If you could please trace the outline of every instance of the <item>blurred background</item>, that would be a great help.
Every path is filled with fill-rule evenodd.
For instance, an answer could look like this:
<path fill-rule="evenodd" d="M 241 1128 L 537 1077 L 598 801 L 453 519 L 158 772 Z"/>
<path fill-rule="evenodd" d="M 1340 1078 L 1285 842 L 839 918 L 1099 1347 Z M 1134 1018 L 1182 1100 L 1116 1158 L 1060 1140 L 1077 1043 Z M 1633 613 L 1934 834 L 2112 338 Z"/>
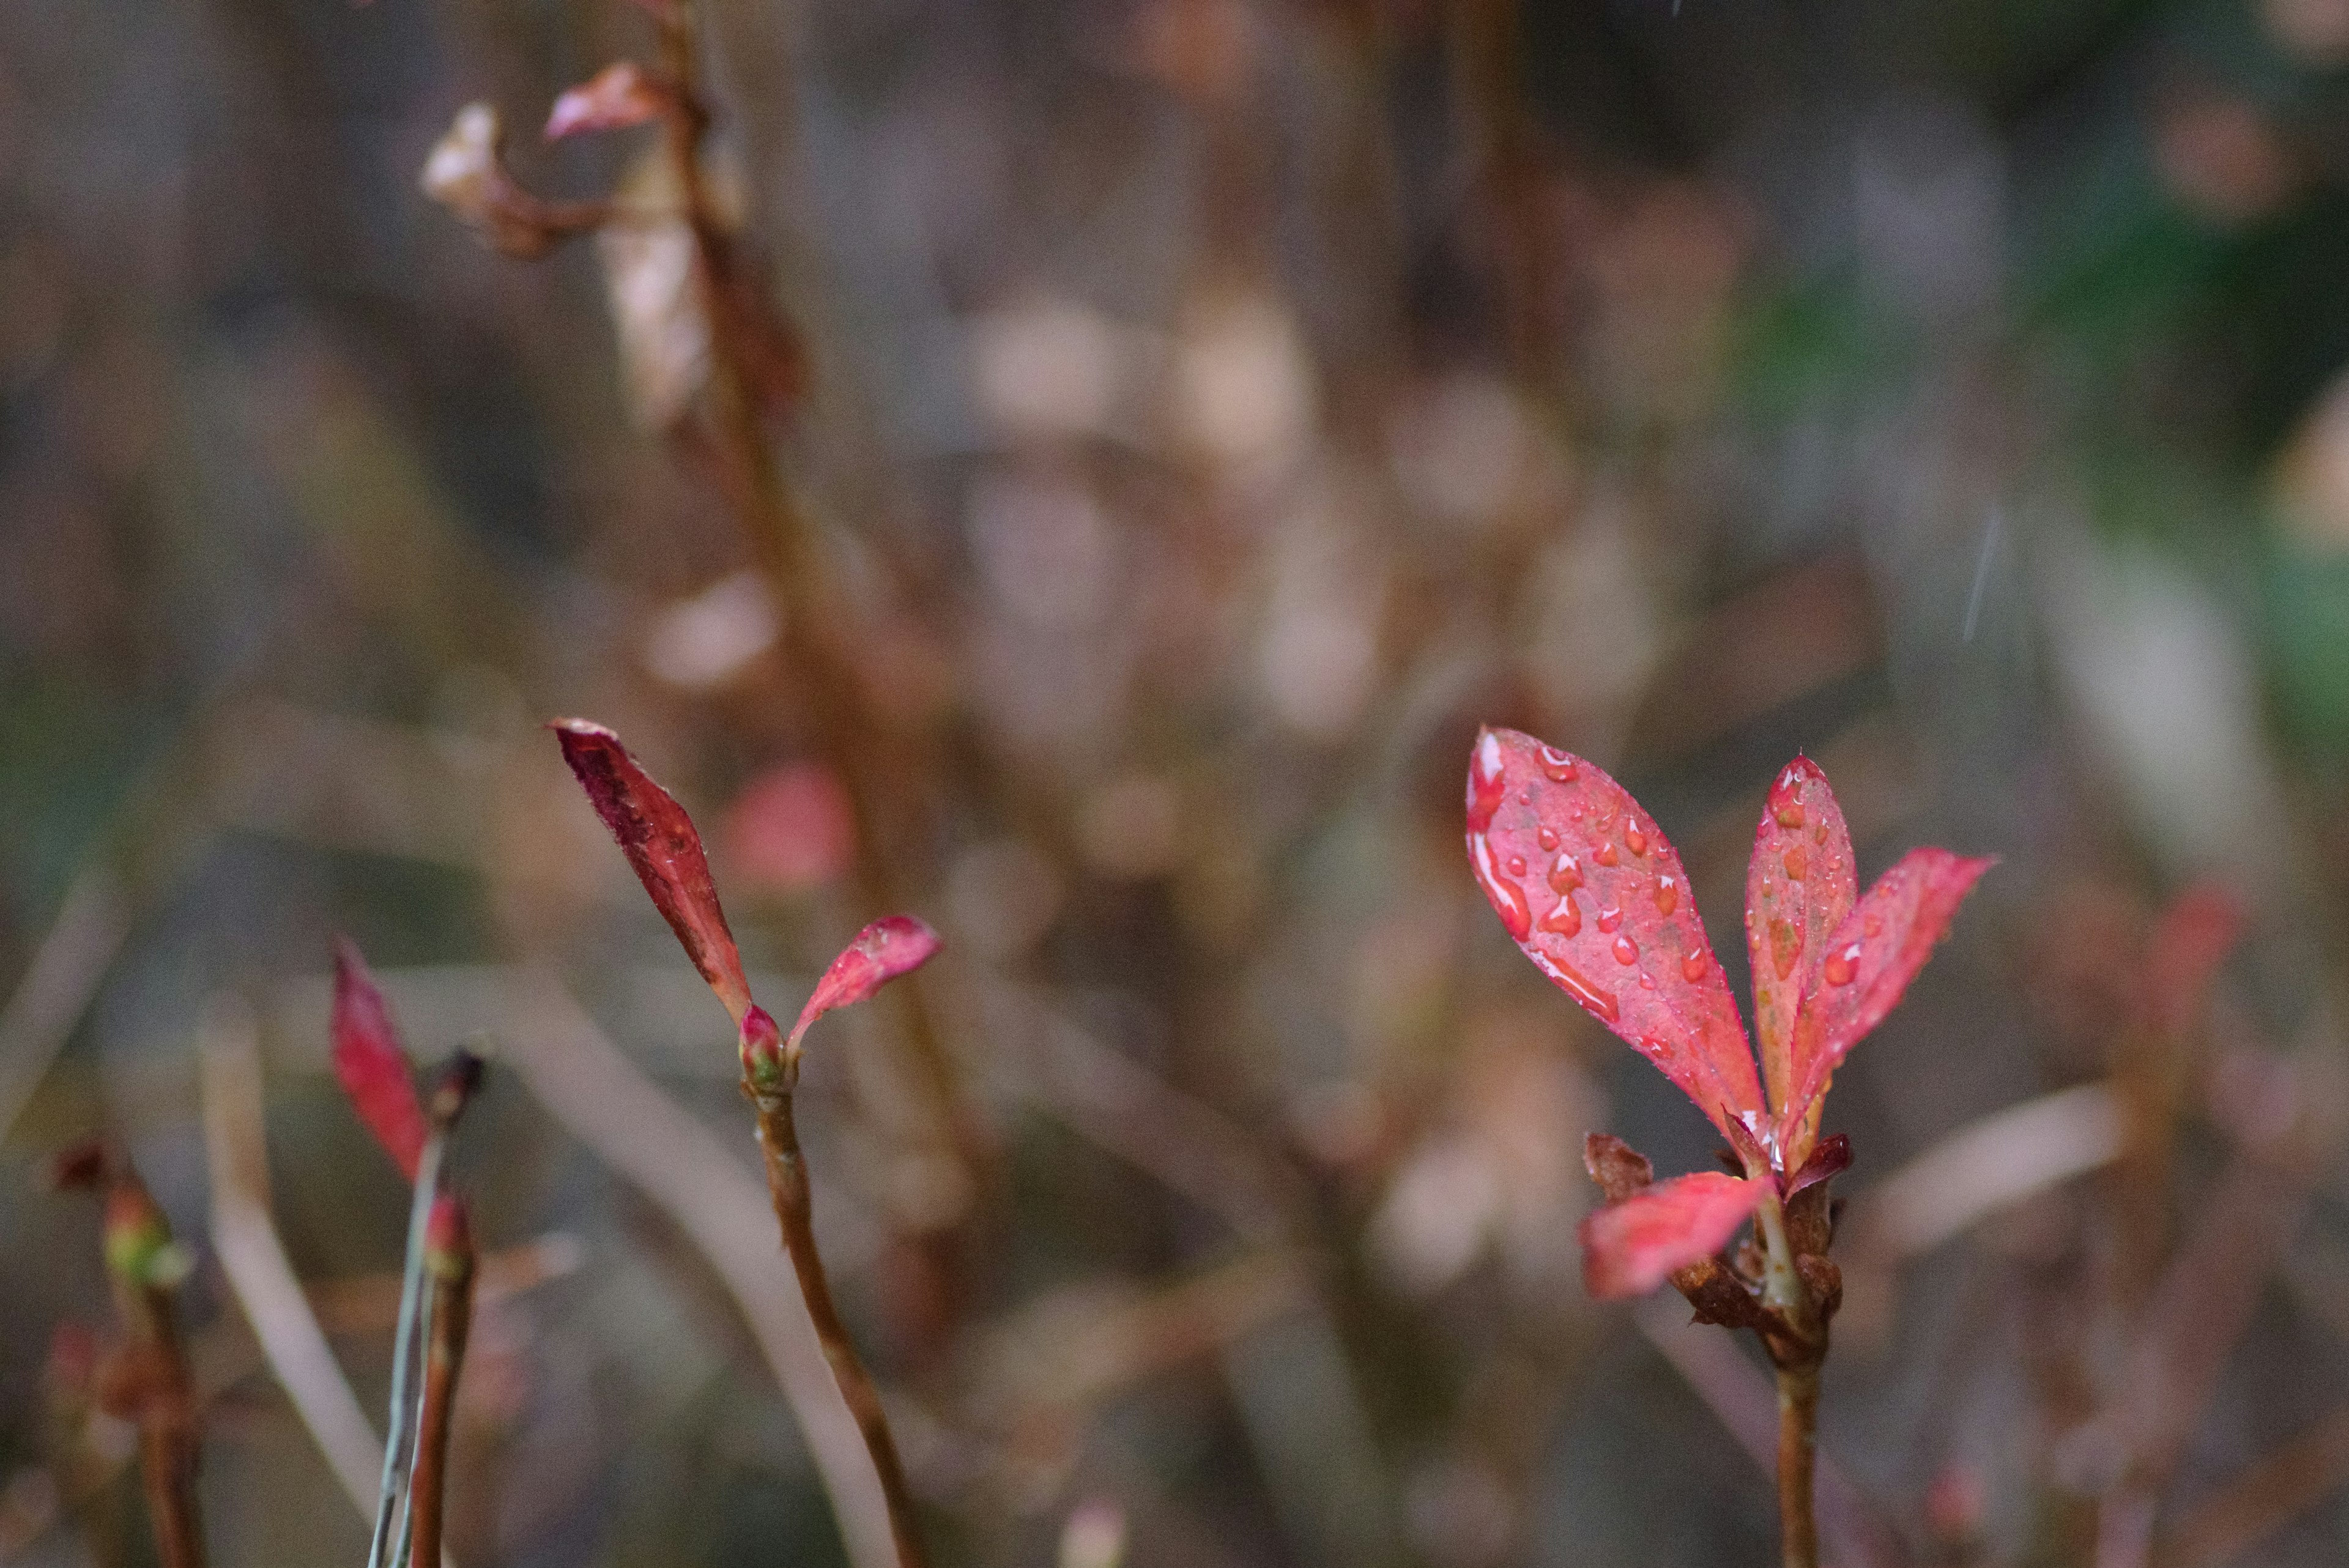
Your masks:
<path fill-rule="evenodd" d="M 2334 1563 L 2349 1536 L 2349 1075 L 2341 1007 L 2349 826 L 2349 1 L 1411 0 L 700 0 L 709 190 L 743 293 L 705 310 L 653 128 L 543 140 L 550 101 L 616 58 L 656 59 L 653 21 L 626 0 L 13 0 L 0 24 L 0 1560 L 53 1565 L 151 1562 L 124 1425 L 92 1403 L 111 1314 L 93 1203 L 44 1185 L 58 1150 L 99 1133 L 129 1152 L 198 1260 L 181 1301 L 203 1406 L 206 1521 L 221 1564 L 361 1559 L 367 1522 L 344 1484 L 381 1427 L 405 1197 L 327 1071 L 326 969 L 337 931 L 368 953 L 420 1063 L 485 1030 L 493 1066 L 453 1157 L 488 1262 L 456 1433 L 450 1556 L 462 1566 L 849 1562 L 757 1168 L 726 1025 L 564 773 L 543 720 L 579 712 L 613 725 L 697 815 L 763 1001 L 782 1013 L 863 919 L 908 909 L 949 942 L 916 983 L 816 1032 L 801 1102 L 821 1235 L 947 1564 L 1733 1564 L 1771 1560 L 1767 1378 L 1751 1348 L 1660 1302 L 1598 1306 L 1578 1282 L 1582 1136 L 1611 1128 L 1677 1174 L 1713 1158 L 1702 1119 L 1516 954 L 1465 870 L 1461 778 L 1480 721 L 1526 728 L 1615 772 L 1677 842 L 1741 997 L 1744 858 L 1771 774 L 1799 748 L 1833 776 L 1869 877 L 1918 843 L 2002 857 L 1904 1004 L 1843 1071 L 1827 1125 L 1853 1137 L 1821 1506 L 1837 1565 Z M 418 180 L 462 104 L 501 112 L 512 182 L 550 202 L 620 197 L 624 218 L 533 261 L 495 253 Z M 514 198 L 477 138 L 453 204 Z M 744 431 L 777 467 L 781 503 L 743 493 Z M 709 416 L 744 377 L 765 389 L 748 423 Z M 333 1357 L 286 1354 L 315 1320 Z"/>

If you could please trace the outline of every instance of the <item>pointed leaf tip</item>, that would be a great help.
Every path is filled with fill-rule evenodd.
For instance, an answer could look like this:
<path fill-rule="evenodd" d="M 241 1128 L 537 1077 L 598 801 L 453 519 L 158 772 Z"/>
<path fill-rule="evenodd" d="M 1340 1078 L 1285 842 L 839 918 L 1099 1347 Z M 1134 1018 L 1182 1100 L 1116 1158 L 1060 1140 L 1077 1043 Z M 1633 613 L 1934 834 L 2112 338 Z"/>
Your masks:
<path fill-rule="evenodd" d="M 740 1027 L 752 1002 L 739 952 L 716 893 L 701 840 L 688 815 L 668 792 L 648 776 L 610 729 L 584 720 L 567 719 L 551 722 L 568 765 L 689 957 Z"/>
<path fill-rule="evenodd" d="M 330 1025 L 334 1070 L 357 1116 L 408 1179 L 414 1180 L 429 1133 L 409 1062 L 385 1001 L 356 945 L 347 938 L 337 938 L 335 953 L 335 983 Z"/>
<path fill-rule="evenodd" d="M 1676 850 L 1628 792 L 1589 762 L 1513 730 L 1485 727 L 1472 749 L 1466 791 L 1466 842 L 1473 874 L 1512 938 L 1547 977 L 1665 1073 L 1725 1133 L 1744 1113 L 1763 1114 L 1764 1102 L 1753 1055 L 1719 963 L 1712 951 Z"/>
<path fill-rule="evenodd" d="M 1765 1179 L 1742 1179 L 1717 1172 L 1700 1172 L 1660 1183 L 1589 1214 L 1580 1227 L 1586 1288 L 1595 1299 L 1625 1299 L 1651 1293 L 1678 1270 L 1716 1253 L 1759 1205 L 1766 1190 Z"/>
<path fill-rule="evenodd" d="M 935 930 L 916 918 L 895 914 L 877 920 L 865 927 L 829 966 L 805 1004 L 790 1035 L 792 1042 L 800 1040 L 815 1020 L 829 1010 L 866 1001 L 889 981 L 921 966 L 936 954 L 942 943 Z"/>

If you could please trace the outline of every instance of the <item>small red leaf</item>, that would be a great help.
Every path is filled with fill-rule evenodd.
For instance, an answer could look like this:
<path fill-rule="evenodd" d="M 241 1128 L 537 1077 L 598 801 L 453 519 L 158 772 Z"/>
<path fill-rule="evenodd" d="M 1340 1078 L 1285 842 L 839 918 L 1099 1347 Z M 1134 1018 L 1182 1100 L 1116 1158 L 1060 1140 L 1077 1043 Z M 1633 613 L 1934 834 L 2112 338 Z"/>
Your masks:
<path fill-rule="evenodd" d="M 940 939 L 931 928 L 915 917 L 899 915 L 882 918 L 864 928 L 829 966 L 804 1006 L 791 1033 L 792 1042 L 797 1042 L 818 1017 L 830 1010 L 867 1000 L 886 981 L 923 965 L 939 950 Z"/>
<path fill-rule="evenodd" d="M 332 1056 L 336 1073 L 357 1114 L 407 1179 L 413 1182 L 427 1138 L 427 1127 L 408 1059 L 383 998 L 355 944 L 344 937 L 336 944 L 334 996 L 331 1017 Z"/>
<path fill-rule="evenodd" d="M 1478 737 L 1468 776 L 1467 846 L 1475 878 L 1512 936 L 1542 973 L 1667 1074 L 1725 1134 L 1742 1114 L 1765 1114 L 1754 1059 L 1721 968 L 1710 948 L 1676 850 L 1628 793 L 1598 767 L 1517 732 L 1487 727 Z"/>
<path fill-rule="evenodd" d="M 1746 887 L 1746 925 L 1754 1005 L 1754 1030 L 1764 1083 L 1773 1106 L 1782 1111 L 1793 1090 L 1792 1046 L 1800 1001 L 1813 986 L 1826 954 L 1826 940 L 1849 912 L 1858 893 L 1851 844 L 1845 820 L 1824 773 L 1810 758 L 1799 756 L 1778 774 L 1769 791 L 1756 833 Z"/>
<path fill-rule="evenodd" d="M 544 132 L 550 141 L 578 132 L 625 129 L 647 123 L 666 114 L 675 100 L 667 88 L 650 78 L 633 62 L 623 61 L 608 67 L 585 82 L 566 90 L 554 101 Z"/>
<path fill-rule="evenodd" d="M 683 807 L 643 771 L 612 732 L 585 720 L 562 720 L 552 722 L 568 764 L 696 967 L 740 1026 L 752 1002 L 739 952 L 717 897 L 699 836 Z"/>
<path fill-rule="evenodd" d="M 1620 1202 L 1592 1211 L 1580 1226 L 1586 1288 L 1595 1299 L 1622 1299 L 1645 1294 L 1663 1282 L 1673 1272 L 1716 1253 L 1761 1202 L 1768 1189 L 1768 1178 L 1741 1179 L 1720 1173 L 1700 1172 L 1657 1184 Z"/>
<path fill-rule="evenodd" d="M 2247 921 L 2247 911 L 2235 895 L 2217 886 L 2200 883 L 2181 894 L 2162 912 L 2148 942 L 2141 998 L 2147 1024 L 2158 1033 L 2173 1038 L 2191 1029 L 2220 967 L 2240 940 Z"/>
<path fill-rule="evenodd" d="M 1877 1026 L 1899 999 L 1946 931 L 1961 899 L 1994 860 L 1961 857 L 1939 847 L 1913 849 L 1870 888 L 1828 939 L 1815 988 L 1804 999 L 1792 1054 L 1795 1090 L 1784 1108 L 1778 1127 L 1783 1168 L 1797 1168 L 1810 1150 L 1810 1110 L 1825 1093 L 1835 1069 L 1856 1044 Z"/>

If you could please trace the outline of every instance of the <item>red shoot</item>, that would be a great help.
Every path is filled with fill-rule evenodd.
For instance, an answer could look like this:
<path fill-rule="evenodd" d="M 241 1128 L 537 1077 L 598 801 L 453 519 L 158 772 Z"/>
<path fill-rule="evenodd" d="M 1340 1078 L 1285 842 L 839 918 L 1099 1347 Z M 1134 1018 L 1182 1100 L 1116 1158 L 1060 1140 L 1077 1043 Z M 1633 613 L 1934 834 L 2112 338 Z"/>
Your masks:
<path fill-rule="evenodd" d="M 1515 940 L 1544 974 L 1666 1074 L 1725 1133 L 1740 1116 L 1762 1116 L 1764 1106 L 1754 1060 L 1721 967 L 1711 950 L 1679 857 L 1669 841 L 1620 785 L 1594 765 L 1514 731 L 1487 728 L 1478 737 L 1468 778 L 1467 846 L 1476 878 Z"/>
<path fill-rule="evenodd" d="M 871 923 L 839 954 L 820 979 L 793 1027 L 789 1040 L 795 1045 L 816 1019 L 828 1011 L 867 1000 L 889 981 L 921 966 L 937 952 L 941 940 L 930 927 L 915 917 L 895 914 Z"/>
<path fill-rule="evenodd" d="M 1764 1179 L 1743 1179 L 1718 1172 L 1702 1172 L 1665 1181 L 1588 1214 L 1580 1227 L 1587 1289 L 1595 1298 L 1616 1299 L 1642 1295 L 1657 1287 L 1674 1272 L 1718 1251 L 1757 1207 L 1768 1189 Z"/>
<path fill-rule="evenodd" d="M 1858 898 L 1849 833 L 1823 772 L 1799 756 L 1773 783 L 1748 873 L 1746 918 L 1762 1074 L 1695 909 L 1677 853 L 1625 790 L 1593 764 L 1516 732 L 1487 728 L 1479 734 L 1467 777 L 1467 848 L 1476 879 L 1512 937 L 1546 976 L 1661 1069 L 1739 1149 L 1749 1180 L 1703 1174 L 1646 1189 L 1593 1215 L 1584 1229 L 1587 1279 L 1597 1295 L 1636 1294 L 1718 1249 L 1774 1188 L 1782 1199 L 1843 1168 L 1849 1150 L 1835 1139 L 1813 1163 L 1820 1104 L 1837 1064 L 1893 1007 L 1947 929 L 1960 901 L 1991 863 L 1930 847 L 1913 851 Z"/>
<path fill-rule="evenodd" d="M 579 132 L 626 129 L 652 121 L 668 111 L 674 101 L 671 92 L 632 62 L 623 61 L 607 67 L 587 81 L 564 91 L 554 103 L 544 132 L 549 141 Z"/>
<path fill-rule="evenodd" d="M 414 1181 L 429 1132 L 409 1062 L 383 997 L 355 945 L 346 937 L 336 941 L 335 986 L 331 1022 L 332 1054 L 336 1073 L 359 1117 L 408 1179 Z"/>
<path fill-rule="evenodd" d="M 699 836 L 683 807 L 644 772 L 611 731 L 575 718 L 552 722 L 570 767 L 687 953 L 740 1027 L 751 1007 L 751 997 L 738 950 L 718 899 Z"/>

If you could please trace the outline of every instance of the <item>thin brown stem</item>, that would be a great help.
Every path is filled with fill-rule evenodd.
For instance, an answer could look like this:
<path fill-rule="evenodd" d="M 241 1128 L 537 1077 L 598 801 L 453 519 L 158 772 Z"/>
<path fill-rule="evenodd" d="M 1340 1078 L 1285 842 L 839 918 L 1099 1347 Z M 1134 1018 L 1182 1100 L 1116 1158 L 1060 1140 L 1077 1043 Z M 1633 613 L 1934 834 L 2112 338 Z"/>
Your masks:
<path fill-rule="evenodd" d="M 1780 1201 L 1774 1191 L 1757 1211 L 1757 1227 L 1764 1244 L 1764 1303 L 1776 1324 L 1761 1334 L 1775 1367 L 1778 1407 L 1777 1474 L 1783 1568 L 1817 1568 L 1817 1533 L 1815 1513 L 1816 1432 L 1820 1366 L 1826 1351 L 1826 1326 L 1799 1272 Z"/>
<path fill-rule="evenodd" d="M 470 1242 L 434 1265 L 431 1340 L 428 1354 L 410 1493 L 410 1564 L 435 1564 L 440 1560 L 448 1454 L 457 1386 L 468 1338 L 476 1271 Z"/>
<path fill-rule="evenodd" d="M 167 1568 L 204 1568 L 206 1556 L 195 1492 L 198 1448 L 192 1395 L 170 1298 L 158 1288 L 150 1287 L 151 1309 L 160 1332 L 150 1346 L 160 1354 L 157 1367 L 160 1386 L 144 1400 L 139 1421 L 140 1460 L 146 1497 L 160 1563 Z"/>
<path fill-rule="evenodd" d="M 1784 1568 L 1816 1568 L 1817 1537 L 1813 1508 L 1816 1411 L 1819 1387 L 1819 1369 L 1816 1361 L 1802 1366 L 1779 1368 L 1776 1374 L 1778 1413 L 1777 1480 Z"/>
<path fill-rule="evenodd" d="M 664 125 L 665 145 L 695 247 L 697 287 L 710 333 L 708 439 L 720 486 L 783 612 L 781 639 L 787 661 L 802 676 L 802 696 L 815 750 L 846 788 L 858 851 L 854 867 L 857 899 L 866 917 L 889 912 L 905 902 L 885 836 L 888 765 L 856 711 L 858 672 L 843 644 L 831 587 L 812 525 L 776 462 L 761 423 L 760 384 L 751 358 L 778 333 L 742 273 L 740 254 L 711 190 L 700 147 L 710 116 L 698 90 L 698 44 L 693 0 L 673 0 L 661 16 L 662 62 L 675 104 Z M 957 1075 L 918 981 L 894 988 L 905 1041 L 956 1152 L 973 1168 L 985 1164 L 985 1139 L 962 1104 Z"/>
<path fill-rule="evenodd" d="M 864 1438 L 883 1490 L 902 1568 L 922 1568 L 925 1560 L 910 1488 L 878 1394 L 838 1314 L 812 1232 L 811 1188 L 793 1122 L 792 1092 L 761 1092 L 746 1080 L 743 1090 L 755 1106 L 770 1193 L 784 1247 L 793 1265 L 811 1317 L 838 1386 Z"/>

